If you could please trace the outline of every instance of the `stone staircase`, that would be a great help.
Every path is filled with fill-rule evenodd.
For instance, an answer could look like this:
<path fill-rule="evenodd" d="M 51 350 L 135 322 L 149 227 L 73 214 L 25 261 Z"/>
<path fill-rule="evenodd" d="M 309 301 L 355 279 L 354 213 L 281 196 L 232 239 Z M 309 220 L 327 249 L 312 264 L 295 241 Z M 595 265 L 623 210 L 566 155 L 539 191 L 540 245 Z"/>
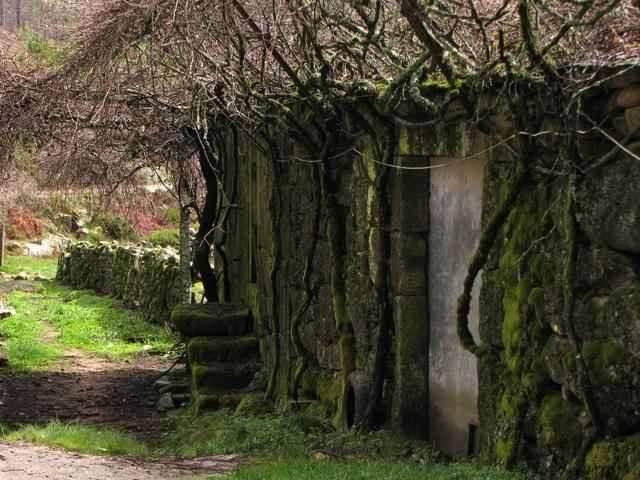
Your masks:
<path fill-rule="evenodd" d="M 231 304 L 211 304 L 195 305 L 178 305 L 172 312 L 171 320 L 187 342 L 187 362 L 191 383 L 191 398 L 197 412 L 222 408 L 235 408 L 248 393 L 255 393 L 254 378 L 260 369 L 259 341 L 255 336 L 253 319 L 250 310 L 245 305 Z"/>

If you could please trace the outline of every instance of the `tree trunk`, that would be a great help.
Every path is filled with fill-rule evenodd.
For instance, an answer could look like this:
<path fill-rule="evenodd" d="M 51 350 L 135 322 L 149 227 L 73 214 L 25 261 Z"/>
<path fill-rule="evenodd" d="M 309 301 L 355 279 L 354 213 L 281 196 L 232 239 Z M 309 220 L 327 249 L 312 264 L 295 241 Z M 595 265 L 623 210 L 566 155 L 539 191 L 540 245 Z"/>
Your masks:
<path fill-rule="evenodd" d="M 0 224 L 0 267 L 4 266 L 5 256 L 6 235 L 5 233 L 5 226 L 2 222 L 2 224 Z"/>
<path fill-rule="evenodd" d="M 205 203 L 200 220 L 200 225 L 196 236 L 194 248 L 194 266 L 199 273 L 204 287 L 204 295 L 208 302 L 213 303 L 219 302 L 217 279 L 210 262 L 211 250 L 214 244 L 213 239 L 218 199 L 218 184 L 216 172 L 210 159 L 205 151 L 201 149 L 199 156 L 199 163 L 205 180 L 206 188 L 206 192 Z"/>
<path fill-rule="evenodd" d="M 192 284 L 191 269 L 191 261 L 192 257 L 191 248 L 189 212 L 189 207 L 182 205 L 180 207 L 180 227 L 179 231 L 180 235 L 180 245 L 179 249 L 180 259 L 180 271 L 181 297 L 181 303 L 190 303 L 191 299 L 191 288 Z"/>

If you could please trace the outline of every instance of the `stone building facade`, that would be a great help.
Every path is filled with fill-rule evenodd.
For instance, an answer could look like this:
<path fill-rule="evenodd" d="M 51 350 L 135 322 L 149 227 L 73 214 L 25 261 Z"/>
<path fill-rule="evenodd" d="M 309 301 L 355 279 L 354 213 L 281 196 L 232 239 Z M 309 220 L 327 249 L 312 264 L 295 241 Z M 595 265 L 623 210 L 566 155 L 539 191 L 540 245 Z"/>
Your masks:
<path fill-rule="evenodd" d="M 605 83 L 591 99 L 590 113 L 601 120 L 605 136 L 595 130 L 577 141 L 574 161 L 585 172 L 572 181 L 553 165 L 562 143 L 550 138 L 537 143 L 531 170 L 513 198 L 508 193 L 518 173 L 510 143 L 517 131 L 507 118 L 496 115 L 493 130 L 480 132 L 461 117 L 435 125 L 396 121 L 393 154 L 384 162 L 374 153 L 376 140 L 364 135 L 353 146 L 337 152 L 323 169 L 290 140 L 283 139 L 276 156 L 240 137 L 227 146 L 238 154 L 226 165 L 228 187 L 234 206 L 219 246 L 224 254 L 230 301 L 249 304 L 256 319 L 262 355 L 275 397 L 282 405 L 313 402 L 341 426 L 356 424 L 367 403 L 385 315 L 390 323 L 391 342 L 386 360 L 381 417 L 388 427 L 433 441 L 438 448 L 455 455 L 482 451 L 483 457 L 508 465 L 522 461 L 546 472 L 560 472 L 583 460 L 586 478 L 629 480 L 640 465 L 636 456 L 621 457 L 640 441 L 640 366 L 637 354 L 640 328 L 639 275 L 640 206 L 638 144 L 633 143 L 640 100 L 640 73 L 632 69 Z M 475 343 L 483 346 L 482 355 L 471 354 L 461 345 L 456 313 L 470 263 L 482 234 L 505 198 L 512 198 L 474 287 L 468 324 Z M 538 130 L 560 129 L 541 107 L 546 100 L 534 97 Z M 574 229 L 564 212 L 569 197 L 577 224 Z M 606 136 L 626 141 L 621 151 Z M 576 254 L 575 273 L 567 259 Z M 593 421 L 601 425 L 597 435 L 593 435 Z M 570 301 L 573 314 L 562 313 Z M 332 180 L 319 187 L 323 175 Z"/>

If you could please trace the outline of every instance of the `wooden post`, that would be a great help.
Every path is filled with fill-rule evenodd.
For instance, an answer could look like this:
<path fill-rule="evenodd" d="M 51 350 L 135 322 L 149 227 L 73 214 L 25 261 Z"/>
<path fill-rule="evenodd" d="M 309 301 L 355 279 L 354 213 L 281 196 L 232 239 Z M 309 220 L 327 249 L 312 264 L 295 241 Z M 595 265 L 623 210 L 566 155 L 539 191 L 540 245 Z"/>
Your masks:
<path fill-rule="evenodd" d="M 4 223 L 0 223 L 0 267 L 4 266 L 5 256 L 6 235 L 5 232 L 5 225 Z"/>

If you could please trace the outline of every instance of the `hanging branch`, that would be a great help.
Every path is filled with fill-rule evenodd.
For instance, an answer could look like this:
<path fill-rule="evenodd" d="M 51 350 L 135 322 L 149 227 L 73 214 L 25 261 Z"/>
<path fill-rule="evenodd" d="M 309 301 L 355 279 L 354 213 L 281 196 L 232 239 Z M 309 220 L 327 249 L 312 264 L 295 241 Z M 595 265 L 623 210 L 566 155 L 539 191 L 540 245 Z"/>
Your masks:
<path fill-rule="evenodd" d="M 507 194 L 490 218 L 486 226 L 481 233 L 478 247 L 470 261 L 467 274 L 464 281 L 463 292 L 458 299 L 458 304 L 456 313 L 457 325 L 457 333 L 463 348 L 478 357 L 488 353 L 490 346 L 476 344 L 469 326 L 469 315 L 474 283 L 479 273 L 486 263 L 498 235 L 515 204 L 528 176 L 528 169 L 524 164 L 524 160 L 519 160 Z"/>

